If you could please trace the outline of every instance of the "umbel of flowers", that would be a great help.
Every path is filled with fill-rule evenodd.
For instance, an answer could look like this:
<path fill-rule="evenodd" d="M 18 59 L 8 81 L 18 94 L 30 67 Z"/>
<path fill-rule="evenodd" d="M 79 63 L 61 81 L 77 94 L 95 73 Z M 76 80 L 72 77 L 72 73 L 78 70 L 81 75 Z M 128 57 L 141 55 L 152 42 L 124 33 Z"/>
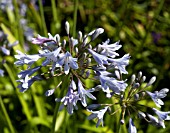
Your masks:
<path fill-rule="evenodd" d="M 170 120 L 169 112 L 163 112 L 155 108 L 154 108 L 139 104 L 141 100 L 145 100 L 149 98 L 153 100 L 157 107 L 161 107 L 165 103 L 160 99 L 165 98 L 169 89 L 165 88 L 159 91 L 151 92 L 146 89 L 156 81 L 156 77 L 151 78 L 147 84 L 145 83 L 146 77 L 142 75 L 142 72 L 139 72 L 138 76 L 132 75 L 131 82 L 129 86 L 126 82 L 128 80 L 123 80 L 122 77 L 123 74 L 128 74 L 125 67 L 129 64 L 130 54 L 125 54 L 122 58 L 118 58 L 119 55 L 116 51 L 120 49 L 123 45 L 120 45 L 119 41 L 112 44 L 109 39 L 99 44 L 95 45 L 91 45 L 98 36 L 104 32 L 104 28 L 98 28 L 85 35 L 84 36 L 80 30 L 78 33 L 78 39 L 71 37 L 69 23 L 65 22 L 65 28 L 68 38 L 61 41 L 59 33 L 54 36 L 48 33 L 49 37 L 43 37 L 39 35 L 35 38 L 31 39 L 33 44 L 37 44 L 40 48 L 39 52 L 36 54 L 30 55 L 17 51 L 18 55 L 14 55 L 17 60 L 14 64 L 18 66 L 28 65 L 27 70 L 21 71 L 18 75 L 19 79 L 16 81 L 20 83 L 18 86 L 21 92 L 25 92 L 35 81 L 44 80 L 57 76 L 67 78 L 70 84 L 65 88 L 67 92 L 64 97 L 60 97 L 55 99 L 56 102 L 60 102 L 62 103 L 59 110 L 62 110 L 65 106 L 69 114 L 73 114 L 74 110 L 78 110 L 77 102 L 79 102 L 92 114 L 87 118 L 90 120 L 96 118 L 98 119 L 96 126 L 98 127 L 101 122 L 103 126 L 103 118 L 106 113 L 113 115 L 118 112 L 121 112 L 121 116 L 120 123 L 124 124 L 125 117 L 129 117 L 129 127 L 128 129 L 129 133 L 137 133 L 136 128 L 132 120 L 137 118 L 147 120 L 145 121 L 156 126 L 165 128 L 164 121 L 166 120 Z M 117 103 L 111 104 L 106 103 L 104 104 L 92 104 L 87 106 L 87 97 L 93 100 L 97 100 L 95 96 L 91 93 L 95 92 L 102 91 L 106 94 L 106 98 L 113 98 L 117 100 Z M 98 85 L 92 88 L 88 88 L 84 85 L 83 80 L 90 79 Z M 60 85 L 66 84 L 62 81 L 53 89 L 46 91 L 45 96 L 51 96 Z M 112 107 L 116 104 L 120 104 L 120 108 L 112 111 Z M 153 115 L 146 112 L 145 111 L 150 109 L 153 113 Z M 41 68 L 47 72 L 40 73 Z M 40 65 L 35 67 L 35 63 Z"/>

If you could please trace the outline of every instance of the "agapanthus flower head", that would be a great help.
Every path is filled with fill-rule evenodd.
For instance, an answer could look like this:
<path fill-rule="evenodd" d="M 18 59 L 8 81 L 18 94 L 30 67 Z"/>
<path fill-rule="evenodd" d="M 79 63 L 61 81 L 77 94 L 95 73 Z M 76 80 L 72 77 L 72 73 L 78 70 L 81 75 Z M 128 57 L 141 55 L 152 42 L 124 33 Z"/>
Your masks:
<path fill-rule="evenodd" d="M 110 39 L 98 44 L 94 45 L 93 41 L 94 41 L 104 32 L 104 28 L 98 28 L 88 33 L 83 36 L 81 31 L 78 32 L 78 38 L 73 38 L 70 33 L 70 26 L 67 21 L 65 24 L 66 35 L 67 39 L 63 39 L 59 34 L 54 35 L 54 36 L 48 33 L 48 37 L 44 37 L 39 35 L 35 38 L 32 39 L 32 43 L 39 44 L 40 49 L 38 53 L 32 55 L 28 55 L 21 52 L 17 51 L 18 55 L 14 55 L 17 60 L 15 64 L 20 66 L 24 65 L 28 66 L 27 70 L 23 70 L 18 74 L 19 80 L 16 80 L 21 84 L 17 85 L 21 92 L 25 92 L 35 81 L 42 80 L 47 80 L 54 77 L 59 77 L 61 80 L 55 88 L 46 90 L 44 95 L 49 96 L 53 95 L 57 88 L 62 89 L 59 91 L 68 92 L 61 97 L 54 100 L 61 103 L 59 110 L 62 110 L 65 106 L 68 113 L 72 115 L 74 111 L 78 109 L 78 103 L 80 103 L 85 107 L 87 107 L 87 111 L 91 112 L 88 118 L 89 120 L 97 118 L 97 122 L 96 127 L 98 127 L 101 122 L 103 126 L 103 117 L 107 112 L 112 116 L 116 113 L 121 112 L 120 119 L 120 123 L 123 124 L 125 123 L 125 117 L 129 117 L 129 133 L 136 133 L 137 131 L 132 120 L 134 116 L 134 114 L 138 115 L 138 118 L 145 120 L 149 123 L 165 128 L 164 120 L 169 120 L 168 112 L 162 112 L 157 110 L 153 108 L 153 112 L 158 116 L 156 117 L 151 115 L 144 111 L 151 107 L 139 104 L 141 100 L 148 100 L 148 98 L 153 100 L 158 107 L 164 105 L 162 98 L 166 97 L 167 93 L 170 89 L 163 89 L 159 91 L 156 91 L 153 93 L 147 90 L 155 81 L 156 77 L 152 77 L 148 83 L 145 83 L 146 77 L 140 71 L 137 76 L 133 74 L 129 86 L 127 79 L 123 79 L 123 75 L 128 73 L 126 67 L 129 63 L 130 55 L 126 54 L 122 57 L 116 58 L 120 55 L 117 52 L 122 46 L 119 41 L 110 45 Z M 98 93 L 98 91 L 102 91 L 106 94 L 106 98 L 115 98 L 116 103 L 108 102 L 110 103 L 97 103 L 89 105 L 87 98 L 93 100 L 98 100 L 92 92 Z M 94 79 L 94 81 L 96 86 L 89 88 L 85 84 L 84 80 L 91 80 L 92 83 Z M 112 106 L 117 105 L 117 103 L 120 107 L 112 113 Z M 43 74 L 41 70 L 41 69 L 43 69 Z M 63 86 L 60 88 L 59 86 Z"/>

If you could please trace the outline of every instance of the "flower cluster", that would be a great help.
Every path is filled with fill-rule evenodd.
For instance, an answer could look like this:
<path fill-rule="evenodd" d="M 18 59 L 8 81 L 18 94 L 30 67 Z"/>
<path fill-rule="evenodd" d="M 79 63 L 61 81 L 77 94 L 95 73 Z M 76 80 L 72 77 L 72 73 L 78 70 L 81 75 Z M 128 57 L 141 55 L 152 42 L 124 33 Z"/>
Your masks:
<path fill-rule="evenodd" d="M 98 36 L 104 32 L 104 28 L 98 28 L 85 35 L 84 36 L 80 30 L 78 33 L 78 37 L 77 39 L 70 36 L 70 27 L 68 22 L 66 22 L 65 25 L 66 34 L 68 38 L 61 40 L 59 33 L 53 36 L 48 32 L 48 37 L 44 37 L 39 35 L 35 38 L 32 39 L 32 43 L 37 45 L 41 48 L 38 53 L 33 55 L 28 55 L 17 50 L 18 55 L 14 55 L 17 60 L 14 65 L 20 66 L 27 65 L 27 70 L 21 71 L 18 75 L 19 79 L 17 81 L 21 84 L 17 85 L 21 92 L 25 92 L 35 81 L 43 80 L 57 76 L 63 78 L 57 86 L 53 89 L 46 91 L 45 95 L 48 96 L 54 94 L 55 90 L 61 86 L 65 84 L 64 80 L 68 82 L 68 86 L 61 88 L 67 90 L 65 96 L 55 99 L 56 102 L 62 102 L 59 109 L 61 110 L 66 106 L 68 114 L 73 114 L 74 110 L 78 110 L 77 102 L 80 102 L 92 114 L 87 118 L 90 120 L 96 118 L 98 119 L 96 126 L 98 127 L 101 122 L 103 126 L 103 118 L 106 113 L 112 115 L 116 113 L 121 109 L 121 123 L 124 124 L 124 120 L 126 113 L 128 113 L 129 121 L 129 133 L 137 132 L 132 119 L 135 113 L 138 114 L 139 118 L 144 119 L 148 122 L 157 126 L 161 126 L 165 129 L 164 120 L 169 120 L 168 112 L 162 112 L 154 108 L 150 108 L 158 117 L 158 118 L 147 113 L 145 111 L 142 107 L 149 108 L 148 106 L 140 105 L 140 101 L 148 98 L 149 96 L 153 100 L 158 107 L 164 104 L 161 98 L 163 98 L 167 95 L 168 89 L 162 89 L 161 91 L 152 93 L 146 90 L 149 86 L 153 84 L 156 79 L 154 76 L 143 88 L 146 77 L 139 72 L 138 76 L 132 75 L 132 80 L 129 86 L 127 80 L 123 80 L 122 77 L 123 74 L 128 74 L 126 67 L 129 63 L 130 55 L 126 54 L 122 57 L 118 57 L 119 55 L 116 51 L 120 49 L 122 46 L 119 41 L 111 44 L 109 39 L 108 39 L 100 44 L 94 45 L 94 41 Z M 91 93 L 95 92 L 102 91 L 106 94 L 106 98 L 114 98 L 118 101 L 114 104 L 92 104 L 87 106 L 87 97 L 93 100 L 97 100 L 95 96 Z M 84 80 L 88 79 L 94 80 L 98 85 L 91 88 L 87 88 L 84 84 Z M 112 113 L 112 108 L 115 104 L 119 104 L 121 107 Z M 39 66 L 34 67 L 37 61 L 39 62 Z M 41 73 L 41 69 L 46 70 L 44 73 Z"/>

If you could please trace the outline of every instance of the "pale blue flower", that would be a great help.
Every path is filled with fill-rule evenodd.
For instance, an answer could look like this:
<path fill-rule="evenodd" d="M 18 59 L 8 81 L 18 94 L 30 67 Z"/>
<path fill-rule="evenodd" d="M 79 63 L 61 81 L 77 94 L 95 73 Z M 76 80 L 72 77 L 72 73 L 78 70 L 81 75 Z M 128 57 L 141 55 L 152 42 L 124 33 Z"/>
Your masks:
<path fill-rule="evenodd" d="M 77 58 L 73 58 L 69 52 L 67 51 L 64 55 L 63 54 L 61 58 L 60 56 L 60 59 L 58 61 L 59 65 L 62 65 L 60 66 L 64 65 L 64 71 L 66 75 L 69 73 L 70 67 L 73 69 L 78 69 L 78 65 L 76 61 L 77 61 Z"/>
<path fill-rule="evenodd" d="M 19 55 L 15 55 L 15 58 L 19 60 L 14 63 L 16 65 L 22 65 L 26 64 L 31 65 L 39 59 L 42 58 L 38 55 L 40 54 L 30 55 L 28 55 L 24 54 L 18 50 L 16 51 L 18 54 Z"/>
<path fill-rule="evenodd" d="M 97 53 L 91 49 L 88 49 L 89 53 L 92 54 L 92 55 L 94 59 L 99 65 L 108 64 L 107 58 L 108 59 L 105 55 L 102 55 Z"/>
<path fill-rule="evenodd" d="M 60 111 L 65 107 L 63 106 L 67 106 L 67 111 L 69 114 L 73 114 L 73 110 L 76 109 L 77 110 L 78 109 L 77 105 L 76 105 L 78 100 L 80 100 L 79 96 L 80 95 L 76 93 L 78 92 L 74 92 L 72 88 L 69 87 L 68 91 L 66 95 L 67 96 L 65 96 L 61 99 L 56 98 L 55 101 L 60 102 L 62 102 L 62 104 L 59 109 Z"/>
<path fill-rule="evenodd" d="M 20 88 L 20 92 L 25 92 L 35 81 L 42 80 L 42 78 L 41 77 L 37 75 L 31 78 L 30 79 L 28 75 L 26 75 L 24 79 L 17 80 L 17 82 L 18 82 L 22 83 L 18 85 L 18 88 Z"/>
<path fill-rule="evenodd" d="M 10 55 L 10 50 L 8 50 L 8 49 L 4 47 L 0 47 L 2 52 L 6 55 Z"/>
<path fill-rule="evenodd" d="M 113 69 L 114 68 L 119 69 L 120 73 L 127 74 L 128 74 L 128 73 L 125 68 L 129 63 L 130 55 L 129 54 L 125 54 L 122 58 L 116 59 L 114 59 L 108 58 L 108 61 L 112 63 L 108 66 L 108 69 Z"/>
<path fill-rule="evenodd" d="M 170 116 L 168 116 L 170 113 L 170 111 L 166 112 L 160 111 L 155 108 L 151 109 L 157 114 L 160 120 L 170 120 Z"/>
<path fill-rule="evenodd" d="M 22 71 L 18 74 L 18 77 L 23 79 L 24 78 L 27 76 L 31 76 L 33 74 L 41 68 L 40 66 L 36 66 L 38 67 L 34 67 L 34 68 Z"/>
<path fill-rule="evenodd" d="M 157 118 L 149 114 L 146 115 L 149 117 L 150 121 L 150 123 L 156 126 L 165 128 L 165 126 L 164 121 Z"/>
<path fill-rule="evenodd" d="M 103 119 L 104 115 L 108 109 L 108 106 L 106 106 L 106 107 L 98 111 L 87 110 L 90 112 L 92 112 L 92 113 L 89 117 L 88 115 L 88 120 L 93 120 L 91 119 L 97 118 L 98 120 L 96 126 L 97 128 L 101 122 L 103 127 Z"/>
<path fill-rule="evenodd" d="M 129 124 L 128 133 L 137 133 L 137 130 L 131 118 L 129 120 Z"/>
<path fill-rule="evenodd" d="M 108 40 L 107 40 L 101 44 L 98 45 L 98 49 L 100 52 L 100 54 L 111 57 L 112 58 L 116 58 L 114 57 L 119 56 L 119 54 L 115 52 L 117 50 L 121 48 L 123 46 L 119 44 L 119 41 L 113 44 L 109 44 L 110 40 L 109 38 Z"/>
<path fill-rule="evenodd" d="M 102 90 L 108 94 L 110 93 L 109 89 L 113 91 L 113 93 L 120 94 L 120 92 L 122 92 L 126 89 L 127 85 L 125 82 L 126 81 L 120 81 L 114 78 L 108 77 L 101 75 L 98 77 L 100 78 L 100 82 L 103 88 L 105 88 Z"/>
<path fill-rule="evenodd" d="M 89 92 L 93 92 L 89 90 L 85 90 L 80 80 L 78 80 L 78 93 L 80 97 L 82 105 L 85 107 L 87 106 L 87 98 L 85 97 L 88 97 L 94 100 L 96 100 L 96 98 Z"/>
<path fill-rule="evenodd" d="M 53 72 L 55 68 L 58 67 L 59 67 L 58 60 L 58 56 L 61 50 L 61 47 L 58 47 L 57 49 L 51 52 L 52 51 L 47 51 L 43 53 L 40 54 L 41 57 L 45 57 L 46 58 L 44 62 L 43 60 L 42 66 L 45 66 L 51 63 L 52 61 L 53 67 L 52 65 L 52 70 Z"/>
<path fill-rule="evenodd" d="M 104 29 L 102 28 L 96 28 L 98 29 L 94 30 L 87 35 L 91 36 L 91 41 L 95 40 L 98 36 L 104 32 Z"/>
<path fill-rule="evenodd" d="M 165 89 L 161 89 L 158 93 L 158 91 L 156 91 L 153 93 L 152 93 L 148 91 L 146 91 L 146 92 L 152 99 L 156 105 L 156 106 L 160 108 L 162 104 L 163 106 L 164 104 L 164 102 L 160 99 L 165 97 L 168 95 L 166 93 L 170 90 L 166 88 L 163 88 Z"/>
<path fill-rule="evenodd" d="M 46 42 L 52 41 L 54 40 L 44 37 L 43 37 L 39 35 L 38 34 L 37 38 L 32 38 L 32 43 L 35 44 L 42 44 Z"/>

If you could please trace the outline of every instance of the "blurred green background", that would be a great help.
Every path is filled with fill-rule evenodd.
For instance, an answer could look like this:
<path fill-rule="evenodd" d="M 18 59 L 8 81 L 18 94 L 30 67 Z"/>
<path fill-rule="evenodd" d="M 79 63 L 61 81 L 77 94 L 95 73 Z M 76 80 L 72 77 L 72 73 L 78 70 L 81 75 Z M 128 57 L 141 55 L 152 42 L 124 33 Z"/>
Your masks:
<path fill-rule="evenodd" d="M 104 28 L 105 32 L 99 37 L 96 42 L 102 42 L 110 38 L 111 42 L 119 41 L 123 46 L 121 50 L 119 50 L 120 56 L 121 56 L 128 52 L 131 56 L 130 64 L 127 68 L 129 75 L 124 75 L 124 79 L 130 78 L 131 74 L 137 74 L 140 70 L 147 78 L 147 82 L 154 74 L 157 78 L 157 82 L 153 85 L 153 90 L 159 90 L 163 88 L 170 88 L 170 21 L 170 0 L 164 0 L 97 0 L 38 0 L 13 0 L 12 3 L 13 8 L 10 6 L 4 6 L 3 0 L 0 0 L 0 30 L 8 35 L 8 41 L 11 43 L 19 39 L 19 44 L 11 49 L 11 53 L 8 57 L 0 51 L 0 68 L 5 70 L 4 77 L 0 77 L 0 132 L 5 133 L 17 132 L 22 133 L 47 133 L 51 131 L 52 122 L 54 110 L 56 104 L 54 100 L 59 94 L 60 90 L 56 91 L 55 95 L 46 98 L 44 94 L 47 89 L 55 87 L 57 78 L 50 80 L 35 83 L 26 93 L 20 93 L 17 87 L 17 74 L 22 68 L 18 68 L 13 64 L 15 60 L 14 56 L 17 49 L 25 52 L 28 54 L 35 54 L 38 50 L 38 46 L 31 44 L 30 38 L 39 34 L 46 37 L 48 32 L 54 35 L 59 33 L 62 37 L 66 36 L 64 27 L 65 21 L 70 22 L 71 32 L 74 37 L 77 37 L 78 31 L 82 31 L 84 34 L 88 33 L 94 29 L 100 27 Z M 88 121 L 87 118 L 88 114 L 84 108 L 80 106 L 78 111 L 77 111 L 71 116 L 67 114 L 66 109 L 60 112 L 57 119 L 56 132 L 61 133 L 114 133 L 116 124 L 118 119 L 114 116 L 105 115 L 104 123 L 104 127 L 95 128 L 95 121 Z M 145 124 L 145 121 L 135 120 L 135 124 L 139 133 L 154 133 L 152 132 L 166 133 L 170 132 L 169 120 L 165 122 L 166 128 L 164 129 L 155 127 L 151 125 Z M 166 111 L 170 111 L 170 94 L 164 99 L 166 104 L 162 108 Z M 99 96 L 99 102 L 105 102 L 104 94 Z M 0 46 L 4 45 L 1 38 Z"/>

